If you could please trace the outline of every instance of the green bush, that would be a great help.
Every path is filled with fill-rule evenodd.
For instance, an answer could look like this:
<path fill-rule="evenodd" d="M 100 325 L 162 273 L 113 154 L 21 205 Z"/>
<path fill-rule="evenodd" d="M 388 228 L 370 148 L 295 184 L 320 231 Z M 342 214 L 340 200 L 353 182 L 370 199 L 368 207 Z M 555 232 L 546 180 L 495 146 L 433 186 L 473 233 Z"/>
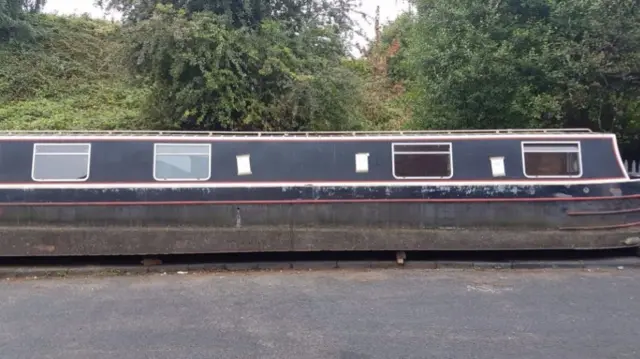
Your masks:
<path fill-rule="evenodd" d="M 140 107 L 148 91 L 132 82 L 127 72 L 123 70 L 121 31 L 119 26 L 109 22 L 74 16 L 70 17 L 38 14 L 27 14 L 24 19 L 34 31 L 35 36 L 32 41 L 15 41 L 0 43 L 0 129 L 90 129 L 138 128 L 144 125 L 140 123 Z"/>

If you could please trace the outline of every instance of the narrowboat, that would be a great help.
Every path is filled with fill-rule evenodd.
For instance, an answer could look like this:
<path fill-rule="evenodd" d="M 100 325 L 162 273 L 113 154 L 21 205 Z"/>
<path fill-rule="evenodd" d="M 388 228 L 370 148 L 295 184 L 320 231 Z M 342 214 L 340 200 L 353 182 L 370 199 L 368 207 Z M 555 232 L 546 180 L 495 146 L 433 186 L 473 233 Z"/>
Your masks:
<path fill-rule="evenodd" d="M 46 132 L 0 132 L 0 256 L 148 255 L 163 254 L 317 251 L 354 251 L 587 249 L 637 247 L 640 243 L 640 181 L 630 178 L 621 160 L 615 135 L 580 129 L 518 130 L 388 132 L 249 133 L 233 132 Z"/>

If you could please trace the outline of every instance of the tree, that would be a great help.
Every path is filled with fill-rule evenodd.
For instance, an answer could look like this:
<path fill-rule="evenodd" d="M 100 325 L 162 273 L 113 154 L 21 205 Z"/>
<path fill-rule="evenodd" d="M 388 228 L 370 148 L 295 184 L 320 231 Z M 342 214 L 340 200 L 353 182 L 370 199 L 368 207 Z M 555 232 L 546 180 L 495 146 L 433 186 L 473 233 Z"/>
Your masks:
<path fill-rule="evenodd" d="M 362 58 L 348 60 L 344 63 L 359 75 L 362 80 L 362 89 L 363 93 L 361 105 L 365 127 L 372 130 L 391 130 L 406 129 L 410 121 L 411 113 L 408 99 L 405 90 L 406 84 L 412 78 L 406 70 L 412 71 L 407 65 L 406 59 L 408 31 L 411 27 L 411 21 L 410 14 L 403 14 L 395 20 L 385 25 L 380 23 L 380 7 L 377 7 L 374 21 L 375 37 L 368 43 L 367 47 L 358 49 L 363 56 Z"/>
<path fill-rule="evenodd" d="M 47 0 L 0 0 L 0 43 L 16 39 L 23 40 L 32 38 L 33 30 L 24 20 L 24 13 L 37 13 L 41 12 Z"/>
<path fill-rule="evenodd" d="M 200 12 L 210 12 L 220 15 L 227 15 L 235 28 L 245 26 L 256 28 L 262 21 L 271 20 L 281 22 L 292 29 L 299 30 L 311 21 L 320 24 L 327 24 L 338 25 L 342 31 L 350 30 L 354 24 L 349 16 L 350 12 L 354 11 L 357 5 L 355 0 L 272 0 L 268 1 L 258 0 L 97 0 L 97 4 L 108 10 L 113 9 L 123 12 L 130 22 L 136 22 L 149 19 L 153 16 L 155 10 L 158 5 L 170 6 L 176 9 L 182 9 L 188 14 L 194 14 Z"/>
<path fill-rule="evenodd" d="M 418 16 L 412 42 L 411 56 L 418 79 L 416 90 L 419 94 L 416 105 L 417 123 L 423 127 L 456 128 L 483 128 L 583 126 L 605 130 L 619 130 L 632 125 L 640 88 L 638 80 L 640 53 L 640 30 L 636 25 L 640 19 L 637 0 L 592 0 L 574 1 L 536 0 L 415 0 Z"/>
<path fill-rule="evenodd" d="M 414 79 L 414 72 L 410 62 L 408 52 L 410 47 L 411 35 L 414 28 L 415 17 L 413 13 L 409 12 L 405 12 L 381 28 L 380 36 L 381 50 L 385 52 L 388 57 L 387 66 L 388 75 L 392 81 L 400 83 L 407 83 Z"/>
<path fill-rule="evenodd" d="M 125 11 L 128 22 L 125 28 L 130 42 L 130 70 L 155 89 L 149 101 L 147 114 L 157 128 L 173 128 L 219 130 L 275 130 L 346 129 L 358 128 L 358 114 L 354 106 L 358 90 L 355 75 L 340 64 L 346 52 L 349 27 L 348 12 L 352 5 L 350 0 L 330 1 L 318 0 L 241 1 L 237 0 L 161 1 L 114 0 L 103 5 Z"/>

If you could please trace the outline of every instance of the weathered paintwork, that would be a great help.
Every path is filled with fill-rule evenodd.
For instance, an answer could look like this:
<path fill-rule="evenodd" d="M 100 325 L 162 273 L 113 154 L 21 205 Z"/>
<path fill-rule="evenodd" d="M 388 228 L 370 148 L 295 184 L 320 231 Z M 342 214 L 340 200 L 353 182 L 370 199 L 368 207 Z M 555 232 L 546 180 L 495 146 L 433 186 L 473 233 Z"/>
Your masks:
<path fill-rule="evenodd" d="M 85 183 L 157 183 L 153 177 L 154 143 L 211 143 L 211 177 L 206 183 L 286 183 L 379 181 L 410 182 L 396 179 L 392 172 L 392 143 L 452 143 L 453 177 L 449 180 L 462 181 L 496 181 L 527 180 L 523 172 L 521 141 L 580 141 L 584 168 L 581 180 L 609 178 L 625 178 L 625 172 L 617 159 L 615 138 L 596 134 L 585 135 L 546 138 L 540 135 L 499 138 L 482 136 L 463 138 L 433 137 L 399 137 L 395 139 L 357 138 L 347 141 L 341 138 L 312 141 L 308 139 L 273 140 L 222 138 L 218 139 L 167 137 L 144 139 L 132 139 L 104 136 L 94 140 L 80 137 L 44 137 L 40 139 L 19 140 L 0 136 L 0 183 L 31 183 L 33 143 L 91 143 L 91 174 Z M 251 154 L 252 176 L 237 176 L 236 155 Z M 504 156 L 506 176 L 497 179 L 492 176 L 489 160 L 491 156 Z M 369 153 L 369 173 L 359 173 L 355 171 L 354 155 L 362 152 Z M 543 182 L 553 179 L 538 179 Z"/>

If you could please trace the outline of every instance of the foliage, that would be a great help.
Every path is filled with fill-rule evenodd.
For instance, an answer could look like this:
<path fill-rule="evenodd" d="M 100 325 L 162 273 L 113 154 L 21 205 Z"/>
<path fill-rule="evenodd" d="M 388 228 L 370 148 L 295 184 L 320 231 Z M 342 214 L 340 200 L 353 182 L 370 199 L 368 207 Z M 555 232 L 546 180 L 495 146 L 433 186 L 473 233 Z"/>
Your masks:
<path fill-rule="evenodd" d="M 339 130 L 360 128 L 361 122 L 356 108 L 357 80 L 354 74 L 340 65 L 346 51 L 344 12 L 348 10 L 349 1 L 337 7 L 325 2 L 306 0 L 267 2 L 208 1 L 186 2 L 179 7 L 157 4 L 151 14 L 135 6 L 127 15 L 132 21 L 126 28 L 130 49 L 130 69 L 145 80 L 153 90 L 145 113 L 156 127 L 219 130 L 291 130 L 332 129 Z M 249 8 L 247 4 L 259 4 Z"/>
<path fill-rule="evenodd" d="M 346 60 L 344 64 L 357 74 L 361 80 L 361 97 L 360 108 L 362 108 L 363 121 L 363 127 L 372 130 L 386 130 L 409 129 L 411 122 L 410 98 L 406 92 L 406 86 L 412 78 L 407 70 L 412 70 L 406 59 L 408 40 L 412 19 L 410 13 L 403 14 L 395 20 L 383 26 L 380 23 L 379 8 L 376 13 L 375 24 L 375 37 L 363 51 L 365 56 L 359 59 Z"/>
<path fill-rule="evenodd" d="M 368 58 L 350 59 L 344 60 L 344 64 L 349 70 L 358 74 L 358 92 L 356 98 L 358 101 L 355 105 L 361 119 L 361 128 L 368 130 L 385 131 L 404 129 L 408 129 L 411 114 L 410 109 L 410 105 L 402 87 L 395 84 L 387 77 L 378 73 L 370 57 Z"/>
<path fill-rule="evenodd" d="M 25 21 L 24 17 L 25 13 L 39 13 L 44 7 L 46 0 L 0 0 L 0 43 L 16 40 L 21 41 L 33 40 L 34 32 L 32 27 Z"/>
<path fill-rule="evenodd" d="M 124 13 L 127 20 L 134 23 L 152 18 L 158 6 L 170 7 L 182 10 L 188 15 L 204 12 L 208 12 L 225 16 L 232 28 L 239 28 L 246 27 L 256 29 L 265 21 L 274 21 L 280 23 L 283 27 L 295 31 L 300 31 L 312 23 L 321 27 L 329 25 L 336 26 L 341 33 L 348 33 L 353 27 L 354 23 L 350 15 L 357 6 L 356 0 L 272 0 L 268 1 L 258 0 L 97 0 L 98 4 L 109 10 L 114 9 Z"/>
<path fill-rule="evenodd" d="M 46 4 L 46 0 L 0 0 L 0 14 L 9 18 L 14 19 L 18 19 L 25 13 L 40 13 Z"/>
<path fill-rule="evenodd" d="M 0 129 L 112 129 L 116 128 L 163 129 L 258 130 L 331 130 L 392 129 L 407 121 L 406 103 L 400 101 L 391 84 L 382 77 L 373 75 L 370 60 L 346 60 L 349 21 L 346 17 L 352 2 L 332 3 L 325 1 L 300 0 L 297 7 L 300 16 L 284 14 L 283 9 L 295 10 L 295 1 L 270 2 L 272 8 L 258 12 L 247 7 L 245 15 L 214 11 L 213 1 L 199 3 L 209 6 L 204 10 L 191 0 L 181 8 L 159 4 L 145 14 L 140 6 L 127 14 L 128 20 L 124 26 L 86 18 L 33 15 L 23 11 L 20 16 L 35 32 L 35 41 L 13 41 L 0 46 L 0 58 L 8 59 L 0 67 Z M 351 66 L 358 62 L 362 63 L 361 71 Z"/>
<path fill-rule="evenodd" d="M 416 125 L 423 127 L 454 128 L 552 127 L 575 126 L 622 131 L 635 124 L 633 118 L 637 112 L 638 84 L 637 79 L 640 44 L 640 30 L 636 25 L 640 19 L 636 0 L 591 0 L 575 1 L 541 0 L 416 0 L 418 15 L 410 52 L 417 78 Z"/>
<path fill-rule="evenodd" d="M 110 23 L 81 17 L 64 17 L 49 15 L 25 14 L 24 21 L 38 33 L 37 41 L 0 43 L 0 129 L 89 129 L 135 128 L 145 126 L 140 121 L 140 104 L 147 92 L 144 87 L 135 88 L 129 82 L 127 74 L 122 71 L 123 63 L 121 56 L 123 46 L 119 26 Z"/>
<path fill-rule="evenodd" d="M 380 37 L 381 50 L 387 53 L 389 57 L 387 65 L 387 70 L 389 79 L 397 83 L 407 84 L 415 79 L 413 68 L 409 56 L 409 50 L 412 45 L 412 33 L 416 19 L 413 13 L 406 12 L 401 14 L 394 20 L 385 25 L 381 30 Z"/>

